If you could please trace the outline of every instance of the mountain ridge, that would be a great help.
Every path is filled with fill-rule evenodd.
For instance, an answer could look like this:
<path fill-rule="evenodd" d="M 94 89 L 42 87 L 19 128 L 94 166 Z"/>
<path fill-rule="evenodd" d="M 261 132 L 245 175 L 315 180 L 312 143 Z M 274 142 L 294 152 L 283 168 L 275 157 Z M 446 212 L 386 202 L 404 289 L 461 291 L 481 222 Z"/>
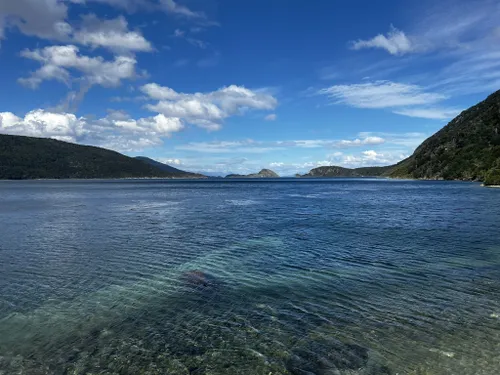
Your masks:
<path fill-rule="evenodd" d="M 485 185 L 500 185 L 500 89 L 479 103 L 462 112 L 445 126 L 422 143 L 411 156 L 394 165 L 382 167 L 370 167 L 350 169 L 337 166 L 327 166 L 315 168 L 308 173 L 299 177 L 381 177 L 414 179 L 441 180 L 483 181 Z"/>

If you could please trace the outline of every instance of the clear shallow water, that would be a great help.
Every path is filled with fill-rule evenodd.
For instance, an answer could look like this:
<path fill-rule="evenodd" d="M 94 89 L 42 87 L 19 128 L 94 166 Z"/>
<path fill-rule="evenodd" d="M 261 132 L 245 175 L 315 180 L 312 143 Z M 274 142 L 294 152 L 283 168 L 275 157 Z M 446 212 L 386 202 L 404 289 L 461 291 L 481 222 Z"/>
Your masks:
<path fill-rule="evenodd" d="M 355 180 L 245 181 L 146 181 L 0 182 L 0 374 L 312 374 L 325 375 L 434 374 L 500 374 L 500 191 L 466 183 Z M 196 270 L 204 273 L 202 282 L 192 274 Z"/>

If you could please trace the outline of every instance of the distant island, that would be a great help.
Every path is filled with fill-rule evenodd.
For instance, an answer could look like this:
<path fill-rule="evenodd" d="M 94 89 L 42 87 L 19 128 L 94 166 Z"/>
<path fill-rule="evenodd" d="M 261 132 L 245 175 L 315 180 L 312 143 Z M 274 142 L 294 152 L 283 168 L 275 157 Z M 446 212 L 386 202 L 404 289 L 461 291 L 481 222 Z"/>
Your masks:
<path fill-rule="evenodd" d="M 313 169 L 308 173 L 299 177 L 384 177 L 417 179 L 442 180 L 483 181 L 486 186 L 500 186 L 500 89 L 480 103 L 463 112 L 442 129 L 422 143 L 415 151 L 413 155 L 395 165 L 383 167 L 373 167 L 350 169 L 337 166 L 326 166 Z"/>
<path fill-rule="evenodd" d="M 260 172 L 252 174 L 247 175 L 231 174 L 226 176 L 226 178 L 277 178 L 281 177 L 278 174 L 271 170 L 267 169 L 262 169 Z"/>
<path fill-rule="evenodd" d="M 147 158 L 132 158 L 113 151 L 97 147 L 79 145 L 51 139 L 6 135 L 0 135 L 0 179 L 84 179 L 117 178 L 200 178 L 204 176 L 182 171 Z"/>

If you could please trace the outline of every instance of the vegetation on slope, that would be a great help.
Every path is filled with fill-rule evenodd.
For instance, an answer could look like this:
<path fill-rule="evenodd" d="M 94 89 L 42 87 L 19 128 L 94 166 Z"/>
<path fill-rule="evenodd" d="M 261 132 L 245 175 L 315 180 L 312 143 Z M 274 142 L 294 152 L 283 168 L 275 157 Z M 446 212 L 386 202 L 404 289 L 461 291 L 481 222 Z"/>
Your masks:
<path fill-rule="evenodd" d="M 488 184 L 497 180 L 500 167 L 500 91 L 497 91 L 479 104 L 463 112 L 440 131 L 422 143 L 416 150 L 412 156 L 396 165 L 387 175 L 391 177 L 456 180 L 481 180 Z"/>
<path fill-rule="evenodd" d="M 312 169 L 310 172 L 300 177 L 375 177 L 380 176 L 389 171 L 393 166 L 381 167 L 366 167 L 353 169 L 336 166 L 325 166 Z"/>
<path fill-rule="evenodd" d="M 96 147 L 78 145 L 51 139 L 36 138 L 20 136 L 0 135 L 0 179 L 33 179 L 106 178 L 133 178 L 156 177 L 183 177 L 176 173 L 166 172 L 136 159 L 128 157 L 116 152 Z"/>
<path fill-rule="evenodd" d="M 498 169 L 493 169 L 488 172 L 484 180 L 484 184 L 487 186 L 491 186 L 495 185 L 496 186 L 500 186 L 500 168 L 496 168 Z"/>

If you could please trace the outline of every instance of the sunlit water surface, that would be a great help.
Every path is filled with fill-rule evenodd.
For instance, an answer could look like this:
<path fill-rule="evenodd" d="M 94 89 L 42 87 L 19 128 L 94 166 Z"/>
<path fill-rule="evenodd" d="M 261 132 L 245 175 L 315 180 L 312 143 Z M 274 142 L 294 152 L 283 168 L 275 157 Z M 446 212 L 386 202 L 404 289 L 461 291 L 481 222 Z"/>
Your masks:
<path fill-rule="evenodd" d="M 217 374 L 376 375 L 399 374 L 442 375 L 500 374 L 500 190 L 482 188 L 478 184 L 466 183 L 354 180 L 214 181 L 146 181 L 0 182 L 0 374 Z"/>

